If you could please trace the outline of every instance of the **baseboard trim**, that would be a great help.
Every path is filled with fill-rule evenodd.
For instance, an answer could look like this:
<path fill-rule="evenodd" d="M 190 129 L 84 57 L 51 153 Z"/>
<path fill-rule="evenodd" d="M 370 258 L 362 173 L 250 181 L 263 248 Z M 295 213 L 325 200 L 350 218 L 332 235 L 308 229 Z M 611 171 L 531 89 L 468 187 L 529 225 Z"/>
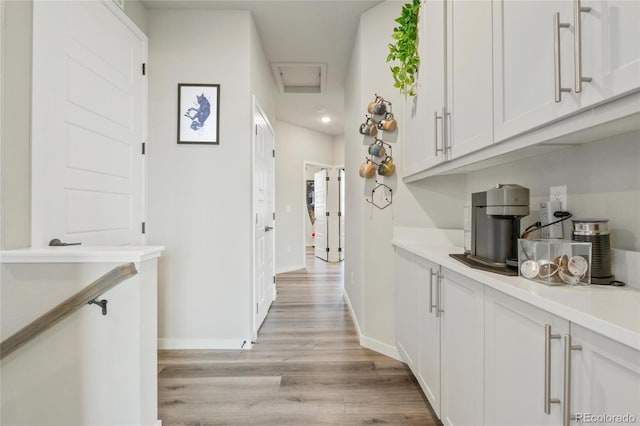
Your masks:
<path fill-rule="evenodd" d="M 303 269 L 307 268 L 306 267 L 305 263 L 300 265 L 290 266 L 279 268 L 276 269 L 276 274 L 278 274 L 295 271 Z"/>
<path fill-rule="evenodd" d="M 176 339 L 160 338 L 158 341 L 158 349 L 167 350 L 194 349 L 232 349 L 251 348 L 251 339 Z"/>
<path fill-rule="evenodd" d="M 357 317 L 356 316 L 349 298 L 347 291 L 343 287 L 343 298 L 349 310 L 350 315 L 354 324 L 359 340 L 362 340 L 362 335 Z"/>
<path fill-rule="evenodd" d="M 396 347 L 393 346 L 368 337 L 362 334 L 359 323 L 355 314 L 348 295 L 345 289 L 343 289 L 343 298 L 347 305 L 359 339 L 360 345 L 366 348 L 370 349 L 397 360 L 403 362 L 403 361 Z"/>
<path fill-rule="evenodd" d="M 365 336 L 361 336 L 360 341 L 361 346 L 362 346 L 380 353 L 401 362 L 404 362 L 401 357 L 396 347 Z"/>

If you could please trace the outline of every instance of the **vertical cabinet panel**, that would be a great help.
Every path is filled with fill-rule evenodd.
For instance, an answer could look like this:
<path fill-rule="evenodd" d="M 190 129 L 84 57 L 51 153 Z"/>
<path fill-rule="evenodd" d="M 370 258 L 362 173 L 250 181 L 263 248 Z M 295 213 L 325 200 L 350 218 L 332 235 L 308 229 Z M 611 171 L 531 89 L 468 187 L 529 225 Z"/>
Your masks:
<path fill-rule="evenodd" d="M 436 311 L 438 307 L 437 296 L 441 294 L 442 284 L 439 278 L 440 266 L 421 258 L 417 258 L 417 270 L 423 284 L 419 286 L 418 298 L 419 302 L 419 361 L 417 379 L 436 414 L 440 417 L 441 409 L 441 317 Z"/>
<path fill-rule="evenodd" d="M 483 299 L 484 285 L 443 268 L 443 278 L 442 304 L 444 311 L 442 315 L 442 414 L 441 419 L 444 425 L 483 425 L 483 375 L 484 368 L 483 319 Z"/>
<path fill-rule="evenodd" d="M 436 151 L 443 148 L 442 122 L 434 120 L 434 113 L 441 115 L 445 102 L 445 88 L 445 2 L 441 0 L 432 0 L 423 3 L 420 13 L 419 24 L 418 46 L 421 63 L 418 78 L 417 95 L 413 97 L 407 97 L 404 106 L 404 122 L 401 127 L 404 133 L 403 142 L 403 174 L 406 176 L 417 173 L 443 161 L 443 151 Z"/>
<path fill-rule="evenodd" d="M 571 382 L 571 399 L 570 414 L 576 416 L 584 423 L 614 424 L 633 423 L 640 421 L 640 352 L 576 325 L 571 323 L 572 345 L 580 346 L 582 350 L 572 351 Z M 586 416 L 608 416 L 612 419 L 597 420 L 590 419 Z M 616 421 L 614 416 L 624 416 L 628 419 L 635 417 L 635 421 L 621 419 Z"/>
<path fill-rule="evenodd" d="M 508 426 L 515 424 L 546 426 L 562 424 L 562 408 L 560 403 L 550 404 L 550 414 L 545 414 L 545 372 L 547 367 L 550 373 L 548 386 L 550 398 L 562 398 L 563 347 L 561 336 L 568 333 L 569 325 L 567 321 L 512 298 L 500 292 L 487 288 L 485 294 L 485 425 Z M 550 325 L 550 332 L 558 338 L 549 339 L 550 359 L 545 359 L 545 325 Z"/>
<path fill-rule="evenodd" d="M 447 143 L 450 148 L 447 153 L 449 159 L 453 159 L 493 144 L 493 127 L 492 123 L 493 111 L 492 50 L 492 5 L 490 1 L 449 1 L 447 9 L 447 103 L 449 115 L 446 124 L 450 129 Z"/>
<path fill-rule="evenodd" d="M 418 309 L 419 301 L 417 296 L 420 279 L 416 269 L 415 256 L 409 252 L 396 248 L 395 261 L 396 305 L 396 342 L 398 351 L 403 359 L 415 374 L 417 370 L 418 344 L 418 325 L 419 327 Z"/>

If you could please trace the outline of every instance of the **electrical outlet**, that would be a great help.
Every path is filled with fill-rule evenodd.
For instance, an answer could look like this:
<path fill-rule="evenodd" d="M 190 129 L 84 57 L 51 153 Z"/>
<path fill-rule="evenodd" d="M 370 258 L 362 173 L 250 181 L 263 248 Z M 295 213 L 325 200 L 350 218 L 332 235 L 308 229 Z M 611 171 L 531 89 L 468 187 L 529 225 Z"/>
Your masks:
<path fill-rule="evenodd" d="M 561 210 L 560 205 L 560 201 L 549 201 L 540 204 L 540 221 L 543 226 L 560 220 L 554 216 L 554 213 Z M 549 226 L 543 227 L 541 230 L 541 237 L 547 239 L 554 238 L 563 239 L 563 231 L 562 222 Z"/>
<path fill-rule="evenodd" d="M 568 210 L 567 199 L 567 188 L 566 184 L 561 186 L 554 186 L 550 187 L 550 201 L 560 201 L 561 204 L 560 209 L 566 211 Z"/>

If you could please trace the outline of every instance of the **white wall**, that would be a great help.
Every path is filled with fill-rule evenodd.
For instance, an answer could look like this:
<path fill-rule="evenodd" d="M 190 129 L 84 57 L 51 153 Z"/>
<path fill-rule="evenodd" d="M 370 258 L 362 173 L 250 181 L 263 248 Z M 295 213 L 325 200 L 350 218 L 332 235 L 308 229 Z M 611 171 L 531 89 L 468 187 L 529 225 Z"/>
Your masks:
<path fill-rule="evenodd" d="M 275 124 L 276 136 L 276 271 L 280 273 L 286 271 L 304 268 L 305 264 L 304 253 L 304 246 L 305 242 L 303 221 L 306 220 L 303 215 L 307 215 L 304 184 L 305 178 L 303 167 L 305 161 L 320 164 L 331 165 L 333 158 L 333 137 L 324 134 L 277 120 Z"/>
<path fill-rule="evenodd" d="M 125 0 L 125 4 L 124 11 L 135 24 L 146 34 L 148 34 L 148 12 L 139 0 Z"/>
<path fill-rule="evenodd" d="M 32 27 L 31 21 L 32 5 L 30 1 L 11 1 L 2 3 L 4 11 L 2 43 L 2 59 L 3 65 L 2 82 L 2 95 L 0 99 L 2 103 L 1 156 L 0 220 L 0 248 L 7 249 L 29 247 L 30 241 L 31 183 L 30 155 L 31 57 Z"/>
<path fill-rule="evenodd" d="M 333 138 L 333 160 L 332 165 L 343 165 L 345 156 L 345 138 L 344 134 L 340 134 Z"/>
<path fill-rule="evenodd" d="M 364 345 L 391 355 L 395 353 L 395 328 L 393 250 L 391 243 L 393 226 L 402 226 L 462 228 L 463 216 L 465 176 L 448 176 L 436 178 L 424 183 L 405 185 L 397 173 L 388 178 L 377 178 L 393 189 L 393 205 L 381 211 L 364 200 L 369 197 L 375 184 L 373 180 L 364 180 L 358 176 L 358 169 L 367 154 L 367 146 L 372 140 L 361 136 L 357 130 L 366 112 L 367 105 L 377 93 L 392 103 L 399 128 L 398 134 L 383 137 L 390 141 L 397 137 L 397 142 L 393 143 L 393 158 L 400 173 L 403 166 L 401 162 L 403 115 L 401 97 L 393 82 L 386 59 L 387 49 L 395 23 L 394 19 L 399 16 L 402 4 L 394 1 L 387 1 L 363 14 L 352 54 L 345 94 L 346 119 L 345 124 L 345 138 L 346 194 L 345 289 L 360 328 L 361 341 Z"/>
<path fill-rule="evenodd" d="M 252 35 L 253 22 L 248 11 L 181 10 L 152 10 L 149 14 L 150 59 L 149 96 L 149 144 L 148 155 L 149 189 L 148 243 L 166 245 L 166 250 L 159 264 L 159 346 L 167 347 L 237 347 L 251 335 L 251 161 L 252 86 L 262 93 L 269 91 L 261 87 L 259 73 L 251 76 L 250 67 L 259 65 L 259 49 Z M 215 146 L 176 144 L 177 83 L 220 83 L 220 144 Z M 273 107 L 267 101 L 263 105 L 266 111 L 273 111 Z"/>
<path fill-rule="evenodd" d="M 468 174 L 466 194 L 487 190 L 498 183 L 515 183 L 530 188 L 531 202 L 531 214 L 521 222 L 525 226 L 539 220 L 539 203 L 549 199 L 549 186 L 567 185 L 568 197 L 568 210 L 579 218 L 604 218 L 610 220 L 609 225 L 612 247 L 625 250 L 640 251 L 640 143 L 640 130 L 630 133 L 616 136 L 587 144 L 568 147 L 550 154 L 518 161 Z M 570 219 L 564 227 L 565 238 L 570 238 Z"/>

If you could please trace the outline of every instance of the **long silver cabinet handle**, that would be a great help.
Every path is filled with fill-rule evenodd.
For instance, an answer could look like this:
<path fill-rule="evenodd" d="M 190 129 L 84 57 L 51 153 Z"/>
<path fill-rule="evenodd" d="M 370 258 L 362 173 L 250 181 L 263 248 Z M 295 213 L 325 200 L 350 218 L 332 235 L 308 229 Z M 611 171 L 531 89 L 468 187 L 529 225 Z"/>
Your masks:
<path fill-rule="evenodd" d="M 581 0 L 574 0 L 574 69 L 575 73 L 574 77 L 575 83 L 575 93 L 582 93 L 582 82 L 592 82 L 592 77 L 582 77 L 582 40 L 581 17 L 581 13 L 587 13 L 591 12 L 591 7 L 581 7 Z"/>
<path fill-rule="evenodd" d="M 571 414 L 571 381 L 572 351 L 579 351 L 583 348 L 579 345 L 572 345 L 572 340 L 571 335 L 565 333 L 564 338 L 564 387 L 563 398 L 564 402 L 563 411 L 563 426 L 570 426 L 571 420 L 576 420 L 576 416 Z"/>
<path fill-rule="evenodd" d="M 451 143 L 450 138 L 449 129 L 447 125 L 447 117 L 449 117 L 449 123 L 451 120 L 451 113 L 447 111 L 447 107 L 443 107 L 442 111 L 443 123 L 443 147 L 444 153 L 451 150 Z"/>
<path fill-rule="evenodd" d="M 436 158 L 438 156 L 438 152 L 443 152 L 444 154 L 444 148 L 445 144 L 444 139 L 444 133 L 443 136 L 443 148 L 438 148 L 438 136 L 437 138 L 438 132 L 437 133 L 438 124 L 438 120 L 440 120 L 444 121 L 444 116 L 440 117 L 437 112 L 438 111 L 434 111 L 434 154 Z M 444 130 L 444 125 L 442 128 L 443 132 Z"/>
<path fill-rule="evenodd" d="M 429 313 L 433 313 L 433 308 L 437 306 L 433 304 L 433 295 L 432 297 L 433 291 L 433 276 L 438 274 L 433 272 L 433 268 L 430 268 L 429 287 Z"/>
<path fill-rule="evenodd" d="M 555 94 L 555 102 L 557 103 L 561 102 L 561 93 L 566 92 L 571 92 L 571 88 L 563 88 L 561 82 L 561 56 L 560 29 L 570 27 L 570 23 L 561 23 L 559 12 L 555 12 L 553 18 L 554 44 L 554 72 Z"/>
<path fill-rule="evenodd" d="M 443 282 L 444 276 L 440 274 L 439 270 L 437 273 L 438 282 L 437 280 L 436 293 L 436 318 L 440 317 L 440 314 L 444 312 L 444 311 L 441 307 L 441 287 Z"/>
<path fill-rule="evenodd" d="M 556 398 L 551 398 L 551 339 L 559 339 L 562 337 L 558 334 L 552 334 L 551 329 L 551 325 L 545 323 L 545 358 L 544 397 L 544 410 L 545 414 L 550 415 L 551 413 L 551 403 L 561 403 L 560 399 Z"/>

